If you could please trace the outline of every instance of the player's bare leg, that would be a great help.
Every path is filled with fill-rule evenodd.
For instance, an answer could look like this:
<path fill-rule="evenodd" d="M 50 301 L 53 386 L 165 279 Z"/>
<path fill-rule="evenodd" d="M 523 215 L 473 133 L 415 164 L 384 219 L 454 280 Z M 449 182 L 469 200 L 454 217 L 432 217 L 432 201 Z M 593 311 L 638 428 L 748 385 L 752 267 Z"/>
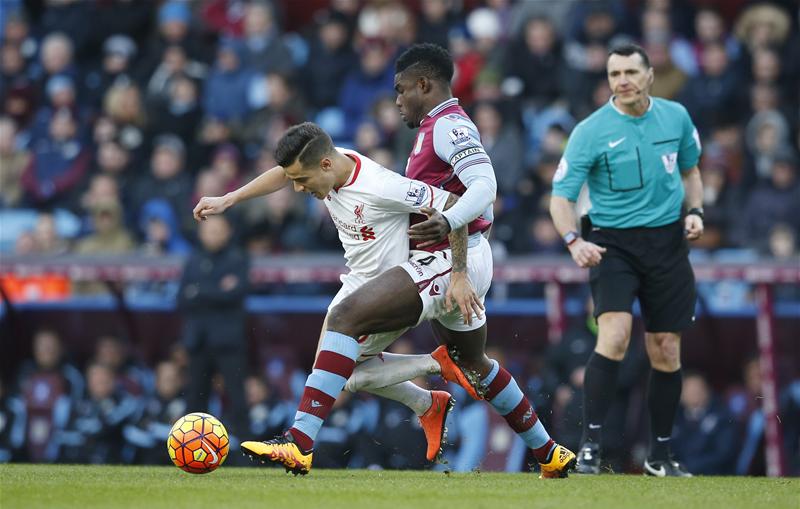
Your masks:
<path fill-rule="evenodd" d="M 487 328 L 485 324 L 479 328 L 471 331 L 454 331 L 446 328 L 438 322 L 432 322 L 434 331 L 445 349 L 433 357 L 441 359 L 443 375 L 456 375 L 460 371 L 468 384 L 500 414 L 504 417 L 508 424 L 525 442 L 532 451 L 541 468 L 541 478 L 564 478 L 574 468 L 576 461 L 575 454 L 552 440 L 537 416 L 532 406 L 511 375 L 495 361 L 485 355 L 486 334 Z M 458 377 L 454 376 L 451 380 L 463 386 Z"/>
<path fill-rule="evenodd" d="M 327 328 L 321 341 L 313 371 L 309 377 L 292 427 L 281 437 L 265 442 L 246 442 L 242 444 L 243 451 L 250 456 L 282 464 L 293 473 L 306 474 L 311 468 L 313 443 L 317 433 L 355 367 L 355 362 L 359 355 L 359 346 L 356 339 L 364 335 L 394 331 L 411 327 L 418 322 L 422 309 L 422 305 L 416 285 L 405 270 L 396 267 L 364 285 L 333 308 L 327 316 Z M 432 396 L 432 408 L 438 401 L 440 410 L 435 420 L 439 423 L 439 437 L 443 432 L 444 418 L 452 405 L 442 403 L 442 398 Z"/>

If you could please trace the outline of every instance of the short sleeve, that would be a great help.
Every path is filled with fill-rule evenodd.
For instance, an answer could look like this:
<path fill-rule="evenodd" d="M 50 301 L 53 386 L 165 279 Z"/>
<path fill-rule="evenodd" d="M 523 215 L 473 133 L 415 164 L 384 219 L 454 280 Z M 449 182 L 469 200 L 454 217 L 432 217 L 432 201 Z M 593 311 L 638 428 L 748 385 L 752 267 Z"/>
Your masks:
<path fill-rule="evenodd" d="M 682 134 L 678 157 L 678 164 L 681 171 L 686 171 L 696 166 L 699 161 L 702 149 L 699 134 L 690 117 L 689 113 L 683 108 L 681 108 L 682 117 Z"/>
<path fill-rule="evenodd" d="M 375 197 L 375 207 L 386 212 L 397 213 L 419 213 L 422 207 L 429 207 L 442 212 L 450 193 L 446 191 L 417 180 L 413 180 L 391 171 L 387 170 L 381 175 L 382 189 L 379 195 Z"/>
<path fill-rule="evenodd" d="M 589 135 L 586 131 L 585 124 L 578 124 L 571 135 L 553 178 L 553 195 L 562 197 L 572 201 L 576 201 L 583 185 L 594 163 L 594 158 L 591 152 Z"/>

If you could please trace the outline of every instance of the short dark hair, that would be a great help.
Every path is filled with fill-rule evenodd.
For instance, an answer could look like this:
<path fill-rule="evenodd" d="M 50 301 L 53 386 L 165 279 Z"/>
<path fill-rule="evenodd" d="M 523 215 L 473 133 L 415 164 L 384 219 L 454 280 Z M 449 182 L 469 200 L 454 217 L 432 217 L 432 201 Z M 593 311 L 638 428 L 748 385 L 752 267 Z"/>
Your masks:
<path fill-rule="evenodd" d="M 420 44 L 414 44 L 399 56 L 395 64 L 395 72 L 400 73 L 412 67 L 415 67 L 415 71 L 420 75 L 449 84 L 453 78 L 454 72 L 454 65 L 453 60 L 449 52 L 444 48 L 438 45 L 431 43 L 422 43 Z"/>
<path fill-rule="evenodd" d="M 631 43 L 627 43 L 612 47 L 607 56 L 610 56 L 615 54 L 623 56 L 629 56 L 635 53 L 639 54 L 646 68 L 650 68 L 651 66 L 649 58 L 645 50 L 639 45 Z"/>
<path fill-rule="evenodd" d="M 333 143 L 329 135 L 317 125 L 311 122 L 307 122 L 293 126 L 288 129 L 278 142 L 274 155 L 277 163 L 284 168 L 290 166 L 298 159 L 303 167 L 315 164 L 321 160 L 323 156 L 330 153 L 333 149 Z"/>

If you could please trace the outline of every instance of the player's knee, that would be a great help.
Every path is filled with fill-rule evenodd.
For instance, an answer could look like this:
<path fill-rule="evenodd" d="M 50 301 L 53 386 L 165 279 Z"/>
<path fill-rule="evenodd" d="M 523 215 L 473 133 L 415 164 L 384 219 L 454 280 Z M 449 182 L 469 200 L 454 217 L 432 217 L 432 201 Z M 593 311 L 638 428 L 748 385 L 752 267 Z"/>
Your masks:
<path fill-rule="evenodd" d="M 613 360 L 621 360 L 624 356 L 628 348 L 630 337 L 623 329 L 613 329 L 615 330 L 605 331 L 599 335 L 596 349 L 599 353 Z"/>
<path fill-rule="evenodd" d="M 360 334 L 355 325 L 357 321 L 353 319 L 353 305 L 346 299 L 330 309 L 327 319 L 327 329 L 333 331 L 353 337 L 356 337 Z"/>
<path fill-rule="evenodd" d="M 674 371 L 680 367 L 680 337 L 672 333 L 658 333 L 653 335 L 653 340 L 654 348 L 651 348 L 651 362 L 653 367 L 666 371 Z"/>

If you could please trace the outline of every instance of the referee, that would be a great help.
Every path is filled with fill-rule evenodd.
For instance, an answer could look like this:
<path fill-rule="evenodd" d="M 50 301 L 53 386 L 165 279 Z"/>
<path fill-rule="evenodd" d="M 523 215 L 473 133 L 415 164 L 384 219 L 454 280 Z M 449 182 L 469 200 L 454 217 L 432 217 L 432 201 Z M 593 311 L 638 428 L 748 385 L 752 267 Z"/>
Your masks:
<path fill-rule="evenodd" d="M 702 183 L 697 165 L 701 150 L 699 136 L 685 108 L 677 103 L 648 95 L 655 75 L 643 48 L 630 44 L 612 49 L 607 62 L 607 76 L 613 95 L 610 101 L 578 125 L 572 133 L 553 180 L 550 214 L 577 265 L 590 268 L 590 281 L 598 327 L 597 346 L 586 364 L 582 447 L 578 455 L 578 473 L 600 473 L 601 431 L 615 392 L 618 370 L 630 342 L 633 300 L 638 297 L 645 326 L 645 344 L 651 367 L 647 396 L 650 420 L 650 452 L 644 464 L 645 473 L 655 476 L 691 476 L 670 454 L 669 443 L 682 386 L 680 355 L 681 332 L 693 323 L 696 294 L 693 272 L 689 262 L 687 241 L 699 238 L 703 232 Z M 582 228 L 584 237 L 576 231 L 575 202 L 585 181 L 588 187 L 591 204 L 588 227 Z"/>

